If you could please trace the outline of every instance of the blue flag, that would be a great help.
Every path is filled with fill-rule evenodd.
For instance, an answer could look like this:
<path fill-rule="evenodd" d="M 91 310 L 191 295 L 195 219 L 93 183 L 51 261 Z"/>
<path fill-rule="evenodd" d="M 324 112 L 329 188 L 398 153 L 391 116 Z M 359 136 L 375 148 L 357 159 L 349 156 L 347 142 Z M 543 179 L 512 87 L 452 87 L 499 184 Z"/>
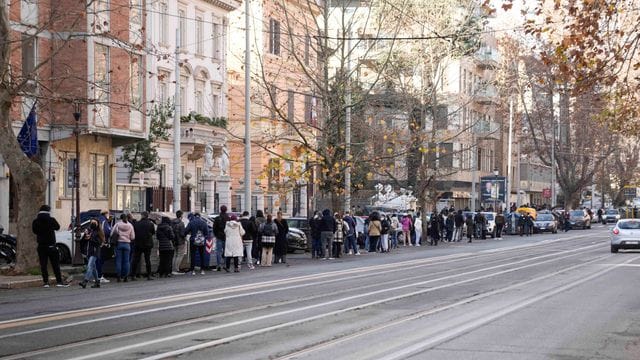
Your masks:
<path fill-rule="evenodd" d="M 23 152 L 30 158 L 36 155 L 38 152 L 37 126 L 36 113 L 36 108 L 35 103 L 30 111 L 30 112 L 17 137 L 17 139 Z"/>

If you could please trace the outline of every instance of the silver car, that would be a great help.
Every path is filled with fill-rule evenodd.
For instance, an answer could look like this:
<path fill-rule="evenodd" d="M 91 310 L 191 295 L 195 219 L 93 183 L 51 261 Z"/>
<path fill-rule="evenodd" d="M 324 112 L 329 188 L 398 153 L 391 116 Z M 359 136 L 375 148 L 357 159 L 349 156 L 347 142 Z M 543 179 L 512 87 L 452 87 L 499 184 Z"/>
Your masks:
<path fill-rule="evenodd" d="M 611 230 L 611 253 L 617 253 L 621 249 L 640 249 L 640 219 L 622 219 L 617 222 L 615 227 Z"/>

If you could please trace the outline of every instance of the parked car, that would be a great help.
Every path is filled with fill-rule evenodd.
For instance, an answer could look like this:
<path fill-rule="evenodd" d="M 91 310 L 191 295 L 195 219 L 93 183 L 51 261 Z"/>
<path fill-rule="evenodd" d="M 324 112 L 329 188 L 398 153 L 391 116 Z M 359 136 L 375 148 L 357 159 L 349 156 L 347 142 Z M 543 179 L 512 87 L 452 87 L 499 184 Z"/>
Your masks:
<path fill-rule="evenodd" d="M 615 223 L 619 220 L 621 219 L 621 215 L 618 209 L 609 209 L 604 211 L 603 218 L 605 223 Z"/>
<path fill-rule="evenodd" d="M 289 231 L 287 234 L 288 252 L 292 253 L 298 251 L 307 251 L 307 237 L 304 231 L 300 229 L 293 227 L 289 227 Z"/>
<path fill-rule="evenodd" d="M 306 236 L 307 239 L 310 238 L 310 228 L 309 219 L 308 219 L 304 217 L 291 217 L 286 219 L 285 219 L 287 223 L 290 228 L 296 228 L 304 232 Z"/>
<path fill-rule="evenodd" d="M 484 216 L 487 221 L 487 233 L 491 238 L 495 238 L 496 234 L 495 217 L 498 214 L 494 212 L 481 212 Z"/>
<path fill-rule="evenodd" d="M 545 213 L 539 212 L 537 218 L 534 222 L 534 232 L 550 232 L 554 234 L 557 233 L 558 227 L 558 220 L 552 213 L 548 212 Z"/>
<path fill-rule="evenodd" d="M 73 257 L 72 249 L 74 249 L 73 240 L 74 242 L 74 232 L 70 224 L 70 228 L 63 229 L 56 231 L 56 246 L 58 250 L 59 255 L 60 263 L 65 264 L 70 264 L 72 261 L 72 255 Z M 93 217 L 89 217 L 80 225 L 82 232 L 88 228 L 90 220 Z"/>
<path fill-rule="evenodd" d="M 622 249 L 640 249 L 640 219 L 620 219 L 611 232 L 611 252 L 616 253 Z"/>
<path fill-rule="evenodd" d="M 586 210 L 571 210 L 569 213 L 569 222 L 572 228 L 578 227 L 582 229 L 591 229 L 591 218 Z"/>

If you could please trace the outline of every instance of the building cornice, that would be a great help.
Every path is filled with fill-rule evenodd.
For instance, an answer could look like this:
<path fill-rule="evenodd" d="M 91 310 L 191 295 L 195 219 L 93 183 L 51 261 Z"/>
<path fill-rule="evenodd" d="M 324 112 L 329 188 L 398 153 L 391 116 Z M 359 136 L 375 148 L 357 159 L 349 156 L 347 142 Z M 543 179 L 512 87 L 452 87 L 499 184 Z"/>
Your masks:
<path fill-rule="evenodd" d="M 242 2 L 237 0 L 202 0 L 205 2 L 210 4 L 228 11 L 231 11 L 235 10 L 241 6 Z"/>

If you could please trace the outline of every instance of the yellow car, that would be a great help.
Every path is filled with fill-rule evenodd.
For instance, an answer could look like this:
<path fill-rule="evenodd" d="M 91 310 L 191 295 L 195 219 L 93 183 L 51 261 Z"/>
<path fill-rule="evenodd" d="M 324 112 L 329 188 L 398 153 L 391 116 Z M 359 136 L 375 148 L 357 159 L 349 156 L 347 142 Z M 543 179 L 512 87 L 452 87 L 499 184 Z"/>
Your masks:
<path fill-rule="evenodd" d="M 516 212 L 521 214 L 523 215 L 527 213 L 531 216 L 534 221 L 535 221 L 537 217 L 537 213 L 536 209 L 532 208 L 524 207 L 521 207 L 517 208 Z"/>

